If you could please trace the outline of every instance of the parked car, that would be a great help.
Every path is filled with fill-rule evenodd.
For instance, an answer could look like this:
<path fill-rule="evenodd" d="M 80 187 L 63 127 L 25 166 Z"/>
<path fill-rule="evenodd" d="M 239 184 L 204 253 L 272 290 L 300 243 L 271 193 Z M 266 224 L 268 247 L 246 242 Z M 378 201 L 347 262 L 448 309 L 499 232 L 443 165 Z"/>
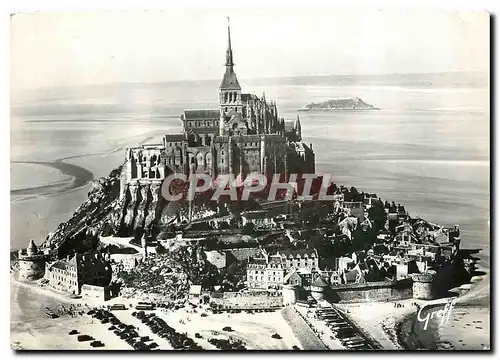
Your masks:
<path fill-rule="evenodd" d="M 88 340 L 93 340 L 95 339 L 91 336 L 85 334 L 83 335 L 78 335 L 77 339 L 79 342 L 90 341 Z"/>
<path fill-rule="evenodd" d="M 126 310 L 126 306 L 123 304 L 114 304 L 110 306 L 110 310 Z"/>

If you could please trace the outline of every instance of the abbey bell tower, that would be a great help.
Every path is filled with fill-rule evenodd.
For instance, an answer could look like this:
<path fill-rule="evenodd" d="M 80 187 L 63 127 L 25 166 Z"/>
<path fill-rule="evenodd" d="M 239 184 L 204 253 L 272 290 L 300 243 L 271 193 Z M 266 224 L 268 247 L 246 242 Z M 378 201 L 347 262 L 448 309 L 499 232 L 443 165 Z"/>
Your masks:
<path fill-rule="evenodd" d="M 229 120 L 234 112 L 235 112 L 241 115 L 242 111 L 241 88 L 234 72 L 234 66 L 232 49 L 231 44 L 230 25 L 228 16 L 228 45 L 226 53 L 226 69 L 221 83 L 219 89 L 220 127 L 219 125 L 220 134 L 222 136 L 225 122 Z"/>

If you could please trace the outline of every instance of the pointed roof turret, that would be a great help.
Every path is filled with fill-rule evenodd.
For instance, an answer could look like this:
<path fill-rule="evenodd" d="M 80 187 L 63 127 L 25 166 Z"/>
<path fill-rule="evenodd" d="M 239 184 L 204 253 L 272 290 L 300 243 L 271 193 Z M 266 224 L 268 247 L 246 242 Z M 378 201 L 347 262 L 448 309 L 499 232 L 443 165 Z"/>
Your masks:
<path fill-rule="evenodd" d="M 318 287 L 327 287 L 328 285 L 328 284 L 320 275 L 311 285 L 311 286 Z"/>
<path fill-rule="evenodd" d="M 294 127 L 298 142 L 302 140 L 301 135 L 301 125 L 299 115 L 296 116 L 298 117 L 294 120 L 294 124 L 293 127 Z"/>
<path fill-rule="evenodd" d="M 33 239 L 31 239 L 29 245 L 27 249 L 27 254 L 29 255 L 33 255 L 37 254 L 38 250 L 38 249 Z"/>
<path fill-rule="evenodd" d="M 234 72 L 234 65 L 232 48 L 231 44 L 230 25 L 228 16 L 228 45 L 226 53 L 226 70 L 222 81 L 220 85 L 220 89 L 235 90 L 241 90 L 240 86 L 235 73 Z"/>
<path fill-rule="evenodd" d="M 294 121 L 294 128 L 296 129 L 300 129 L 301 127 L 300 122 L 300 118 L 298 114 L 296 118 Z"/>

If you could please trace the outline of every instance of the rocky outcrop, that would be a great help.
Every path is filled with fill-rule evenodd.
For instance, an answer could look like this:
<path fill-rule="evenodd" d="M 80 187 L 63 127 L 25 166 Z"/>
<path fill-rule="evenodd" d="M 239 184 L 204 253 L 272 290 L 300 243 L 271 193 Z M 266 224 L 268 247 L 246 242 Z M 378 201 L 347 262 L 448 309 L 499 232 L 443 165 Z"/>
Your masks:
<path fill-rule="evenodd" d="M 50 234 L 42 245 L 42 248 L 58 249 L 58 257 L 63 257 L 69 254 L 87 251 L 93 248 L 97 245 L 97 235 L 102 229 L 116 205 L 120 186 L 120 175 L 121 167 L 112 171 L 109 176 L 93 180 L 91 189 L 88 195 L 88 199 L 81 205 L 77 209 L 68 221 L 60 224 L 54 232 Z"/>
<path fill-rule="evenodd" d="M 308 111 L 339 110 L 346 111 L 369 110 L 381 110 L 371 105 L 366 103 L 361 99 L 357 97 L 351 97 L 347 98 L 341 98 L 329 100 L 323 102 L 317 103 L 309 103 L 298 111 Z"/>
<path fill-rule="evenodd" d="M 186 297 L 191 284 L 198 284 L 202 285 L 206 288 L 210 288 L 221 283 L 222 278 L 216 267 L 207 261 L 206 256 L 200 247 L 187 247 L 183 248 L 179 248 L 172 252 L 143 260 L 138 266 L 130 271 L 117 271 L 114 281 L 121 283 L 121 295 L 125 297 L 141 298 L 148 297 L 155 301 L 166 301 L 182 299 Z"/>
<path fill-rule="evenodd" d="M 97 249 L 99 235 L 115 235 L 124 237 L 133 236 L 140 239 L 144 233 L 148 236 L 156 236 L 161 228 L 167 224 L 180 219 L 177 215 L 180 211 L 186 212 L 184 204 L 171 205 L 167 207 L 167 202 L 160 194 L 162 184 L 156 183 L 147 184 L 135 183 L 129 184 L 124 187 L 124 194 L 120 195 L 120 182 L 123 175 L 121 167 L 112 171 L 109 176 L 94 180 L 86 201 L 80 205 L 68 221 L 60 224 L 56 230 L 50 234 L 42 245 L 43 248 L 57 249 L 58 256 L 63 257 L 69 254 Z"/>

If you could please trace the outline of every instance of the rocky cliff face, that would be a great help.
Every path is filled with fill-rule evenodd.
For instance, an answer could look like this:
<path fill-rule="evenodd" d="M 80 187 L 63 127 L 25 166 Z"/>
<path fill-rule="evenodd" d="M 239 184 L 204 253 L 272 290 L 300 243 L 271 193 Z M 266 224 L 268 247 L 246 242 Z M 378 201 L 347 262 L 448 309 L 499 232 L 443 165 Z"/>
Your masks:
<path fill-rule="evenodd" d="M 59 257 L 76 252 L 82 252 L 92 249 L 97 243 L 97 235 L 103 226 L 103 219 L 107 218 L 114 206 L 119 194 L 119 182 L 121 167 L 112 171 L 108 177 L 100 178 L 93 181 L 91 190 L 88 194 L 88 199 L 81 205 L 77 209 L 68 221 L 60 224 L 56 230 L 48 236 L 42 247 L 46 248 L 57 249 Z"/>
<path fill-rule="evenodd" d="M 156 225 L 165 206 L 165 202 L 160 200 L 160 184 L 140 184 L 138 183 L 125 186 L 125 194 L 116 207 L 116 213 L 113 219 L 113 226 L 117 235 L 124 236 L 142 236 L 142 232 L 146 232 L 148 235 L 155 230 Z"/>
<path fill-rule="evenodd" d="M 70 254 L 92 250 L 97 248 L 99 235 L 107 236 L 112 235 L 123 237 L 135 237 L 138 243 L 143 235 L 155 238 L 168 224 L 187 222 L 190 216 L 194 220 L 199 216 L 213 210 L 204 201 L 193 201 L 191 215 L 187 201 L 167 202 L 161 195 L 161 183 L 142 184 L 138 182 L 129 184 L 124 187 L 124 194 L 120 195 L 120 183 L 123 175 L 122 166 L 112 171 L 109 176 L 94 180 L 86 201 L 78 208 L 67 222 L 60 224 L 54 232 L 49 235 L 42 246 L 46 248 L 58 249 L 57 253 L 60 258 Z"/>
<path fill-rule="evenodd" d="M 140 238 L 144 232 L 152 234 L 166 219 L 161 216 L 166 204 L 160 194 L 160 185 L 144 185 L 136 184 L 126 187 L 124 196 L 120 198 L 120 187 L 121 167 L 112 171 L 109 176 L 94 180 L 86 201 L 78 208 L 67 222 L 60 224 L 56 230 L 48 236 L 42 247 L 47 248 L 58 249 L 58 256 L 62 257 L 75 252 L 83 252 L 97 248 L 99 235 L 135 236 Z"/>
<path fill-rule="evenodd" d="M 88 199 L 78 208 L 67 222 L 61 223 L 55 231 L 49 235 L 42 246 L 46 248 L 58 249 L 58 256 L 62 257 L 77 252 L 84 252 L 98 247 L 98 235 L 108 236 L 113 235 L 124 237 L 134 236 L 139 240 L 145 232 L 147 236 L 156 236 L 162 227 L 177 220 L 182 221 L 188 218 L 188 208 L 185 203 L 168 203 L 161 195 L 161 184 L 131 184 L 125 187 L 123 196 L 120 197 L 120 183 L 122 172 L 121 167 L 112 171 L 109 176 L 94 180 L 91 189 L 88 194 Z"/>

